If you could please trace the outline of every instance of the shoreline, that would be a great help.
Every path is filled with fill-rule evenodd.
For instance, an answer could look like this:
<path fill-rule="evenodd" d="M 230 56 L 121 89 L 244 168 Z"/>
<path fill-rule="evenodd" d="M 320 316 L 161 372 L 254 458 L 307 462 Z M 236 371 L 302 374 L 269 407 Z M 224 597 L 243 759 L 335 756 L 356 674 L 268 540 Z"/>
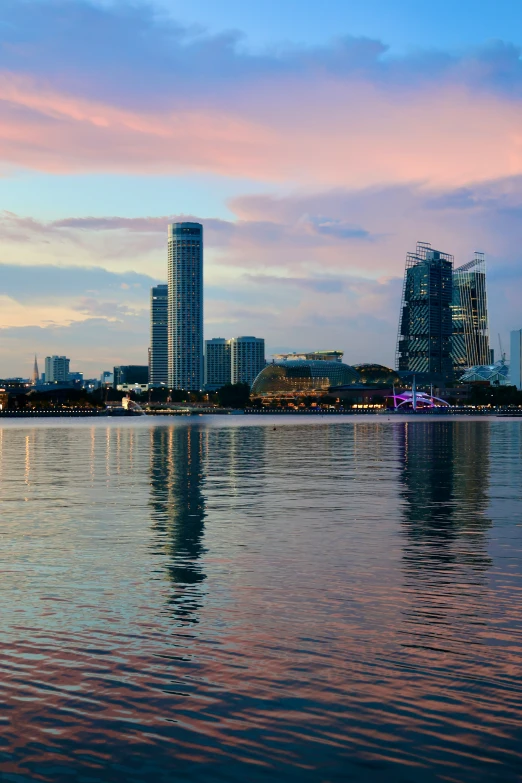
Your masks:
<path fill-rule="evenodd" d="M 379 419 L 411 420 L 421 417 L 425 419 L 461 419 L 490 417 L 501 418 L 522 418 L 522 410 L 514 409 L 445 409 L 408 411 L 343 410 L 306 410 L 294 411 L 277 409 L 215 410 L 206 409 L 178 410 L 147 410 L 139 414 L 116 411 L 75 409 L 58 411 L 54 410 L 12 410 L 0 411 L 0 422 L 4 419 L 14 420 L 79 418 L 117 420 L 126 419 L 174 418 L 231 417 L 250 417 L 305 418 L 320 419 L 336 417 L 359 417 Z"/>

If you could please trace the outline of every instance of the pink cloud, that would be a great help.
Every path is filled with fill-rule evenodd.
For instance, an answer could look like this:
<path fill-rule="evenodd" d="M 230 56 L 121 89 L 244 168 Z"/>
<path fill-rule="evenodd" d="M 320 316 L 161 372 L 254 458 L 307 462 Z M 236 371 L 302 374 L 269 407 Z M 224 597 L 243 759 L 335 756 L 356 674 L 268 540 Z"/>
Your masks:
<path fill-rule="evenodd" d="M 256 86 L 255 94 L 243 87 L 218 111 L 205 97 L 197 107 L 176 106 L 175 95 L 166 93 L 163 110 L 124 109 L 109 102 L 77 96 L 28 76 L 5 72 L 0 73 L 0 158 L 3 162 L 49 172 L 100 172 L 175 173 L 193 171 L 271 181 L 288 181 L 316 187 L 361 186 L 385 182 L 422 181 L 433 184 L 453 185 L 522 173 L 522 104 L 512 100 L 450 84 L 424 86 L 418 90 L 392 90 L 363 81 L 318 74 L 307 81 L 289 75 L 280 79 L 275 90 L 272 80 Z"/>
<path fill-rule="evenodd" d="M 169 108 L 163 113 L 134 112 L 61 92 L 30 77 L 4 72 L 0 74 L 0 159 L 7 163 L 54 173 L 96 171 L 150 173 L 171 173 L 185 170 L 212 171 L 222 174 L 237 173 L 242 161 L 254 160 L 258 152 L 264 148 L 266 156 L 275 139 L 272 131 L 242 117 L 208 109 L 175 111 L 173 98 L 166 100 Z"/>
<path fill-rule="evenodd" d="M 164 281 L 166 273 L 165 239 L 167 222 L 182 218 L 201 219 L 205 227 L 206 336 L 257 333 L 265 337 L 269 350 L 335 345 L 346 350 L 349 361 L 370 360 L 393 364 L 401 285 L 406 251 L 414 249 L 417 239 L 431 241 L 435 247 L 454 254 L 457 265 L 469 260 L 474 250 L 484 250 L 487 258 L 492 335 L 519 327 L 520 317 L 517 295 L 521 278 L 518 250 L 522 241 L 522 180 L 513 178 L 455 190 L 402 186 L 301 193 L 285 196 L 246 196 L 234 199 L 230 205 L 238 220 L 217 220 L 200 215 L 127 218 L 121 217 L 65 217 L 56 221 L 45 222 L 4 213 L 0 226 L 3 261 L 28 265 L 59 257 L 75 264 L 75 268 L 46 268 L 38 280 L 47 281 L 47 289 L 38 282 L 23 313 L 14 303 L 6 310 L 7 322 L 38 324 L 41 314 L 33 304 L 50 295 L 57 321 L 65 324 L 74 318 L 115 317 L 124 324 L 140 315 L 145 343 L 147 339 L 148 287 L 156 280 L 134 276 L 144 271 Z M 16 301 L 29 293 L 25 278 L 14 285 L 2 267 L 0 292 Z M 136 270 L 127 277 L 103 276 L 101 270 L 87 274 L 96 265 L 117 271 Z M 37 265 L 26 272 L 31 282 L 36 278 Z"/>
<path fill-rule="evenodd" d="M 421 238 L 455 255 L 458 264 L 468 260 L 475 249 L 485 250 L 490 266 L 490 298 L 495 331 L 518 327 L 519 248 L 522 240 L 522 119 L 520 53 L 516 47 L 495 45 L 482 52 L 438 56 L 382 57 L 387 48 L 380 42 L 346 38 L 318 47 L 292 47 L 253 56 L 233 34 L 210 36 L 181 29 L 156 14 L 152 4 L 53 2 L 13 3 L 5 10 L 0 35 L 4 67 L 0 74 L 0 168 L 20 167 L 49 173 L 125 173 L 167 175 L 195 172 L 262 181 L 284 196 L 241 196 L 230 201 L 231 220 L 220 220 L 204 215 L 69 217 L 47 222 L 6 212 L 0 215 L 0 235 L 5 324 L 19 324 L 21 346 L 27 329 L 55 319 L 54 333 L 44 329 L 40 339 L 63 341 L 63 350 L 103 343 L 105 362 L 111 356 L 100 323 L 116 335 L 130 327 L 145 352 L 147 340 L 147 279 L 138 291 L 131 279 L 92 280 L 85 270 L 100 266 L 115 273 L 145 271 L 159 281 L 165 279 L 166 224 L 173 219 L 199 219 L 205 223 L 207 328 L 214 334 L 260 333 L 272 348 L 312 348 L 332 344 L 347 349 L 347 358 L 392 362 L 405 253 Z M 5 270 L 20 264 L 32 282 L 42 265 L 53 279 L 28 297 L 26 280 L 17 289 Z M 52 311 L 37 310 L 34 303 L 45 296 Z M 66 287 L 66 266 L 74 264 L 74 274 Z"/>

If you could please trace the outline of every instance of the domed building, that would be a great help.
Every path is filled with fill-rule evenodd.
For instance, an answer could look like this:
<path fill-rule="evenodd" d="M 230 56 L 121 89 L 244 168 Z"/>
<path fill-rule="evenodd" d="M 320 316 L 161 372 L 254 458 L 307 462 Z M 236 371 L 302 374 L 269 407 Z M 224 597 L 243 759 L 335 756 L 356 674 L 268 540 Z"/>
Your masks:
<path fill-rule="evenodd" d="M 251 396 L 311 394 L 328 392 L 329 387 L 345 386 L 359 382 L 359 376 L 353 367 L 338 361 L 310 360 L 279 360 L 267 365 L 258 375 L 254 381 L 251 391 Z"/>
<path fill-rule="evenodd" d="M 370 363 L 365 363 L 352 366 L 356 370 L 360 377 L 359 383 L 383 386 L 390 386 L 394 384 L 401 385 L 401 379 L 396 371 L 382 365 Z"/>

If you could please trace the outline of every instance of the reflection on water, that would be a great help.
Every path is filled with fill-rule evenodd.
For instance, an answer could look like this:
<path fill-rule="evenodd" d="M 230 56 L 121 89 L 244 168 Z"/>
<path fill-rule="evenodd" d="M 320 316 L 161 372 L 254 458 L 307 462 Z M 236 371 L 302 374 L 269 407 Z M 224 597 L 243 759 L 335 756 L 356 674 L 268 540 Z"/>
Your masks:
<path fill-rule="evenodd" d="M 441 699 L 439 678 L 445 676 L 450 664 L 454 679 L 472 683 L 481 678 L 484 684 L 492 672 L 481 660 L 487 648 L 485 633 L 495 601 L 488 582 L 488 572 L 494 564 L 488 550 L 488 535 L 492 522 L 489 516 L 491 424 L 486 422 L 454 422 L 405 423 L 397 432 L 401 467 L 401 493 L 404 501 L 402 527 L 404 542 L 402 554 L 403 593 L 407 598 L 402 613 L 401 632 L 409 666 L 432 673 L 433 677 L 422 680 L 422 693 L 417 696 L 429 709 Z M 479 692 L 455 698 L 451 687 L 445 689 L 444 699 L 446 708 L 460 725 L 465 725 L 471 713 L 477 721 L 483 715 L 486 722 L 490 696 Z M 462 755 L 462 749 L 455 749 L 455 759 Z M 474 656 L 466 654 L 474 648 Z"/>
<path fill-rule="evenodd" d="M 489 481 L 490 423 L 485 421 L 481 427 L 467 422 L 436 422 L 432 423 L 406 424 L 399 429 L 405 505 L 405 526 L 408 542 L 404 558 L 416 562 L 427 558 L 443 567 L 449 562 L 470 558 L 470 564 L 479 568 L 488 566 L 490 561 L 485 550 L 485 534 L 491 523 L 484 514 L 488 503 Z"/>
<path fill-rule="evenodd" d="M 12 781 L 168 783 L 172 781 L 362 781 L 520 781 L 522 728 L 522 608 L 522 425 L 517 421 L 338 419 L 299 422 L 245 417 L 213 417 L 196 421 L 48 422 L 0 426 L 0 598 L 2 655 L 0 659 L 0 778 Z"/>
<path fill-rule="evenodd" d="M 150 484 L 153 527 L 154 535 L 153 550 L 167 558 L 167 571 L 173 587 L 170 603 L 177 617 L 185 623 L 197 622 L 197 613 L 202 601 L 201 584 L 206 578 L 202 568 L 201 557 L 204 552 L 203 537 L 205 513 L 203 493 L 203 470 L 204 450 L 207 438 L 206 433 L 200 428 L 189 426 L 181 428 L 152 428 L 150 432 Z"/>
<path fill-rule="evenodd" d="M 458 596 L 466 587 L 486 585 L 487 570 L 491 565 L 486 534 L 492 524 L 487 514 L 489 492 L 490 448 L 490 423 L 485 421 L 481 427 L 468 422 L 437 422 L 414 425 L 405 424 L 399 431 L 404 507 L 404 523 L 405 543 L 403 553 L 404 571 L 409 587 L 419 592 L 420 608 L 415 609 L 427 618 L 439 616 L 444 604 L 448 598 L 450 614 L 458 604 Z M 438 610 L 434 615 L 432 601 L 437 604 Z"/>

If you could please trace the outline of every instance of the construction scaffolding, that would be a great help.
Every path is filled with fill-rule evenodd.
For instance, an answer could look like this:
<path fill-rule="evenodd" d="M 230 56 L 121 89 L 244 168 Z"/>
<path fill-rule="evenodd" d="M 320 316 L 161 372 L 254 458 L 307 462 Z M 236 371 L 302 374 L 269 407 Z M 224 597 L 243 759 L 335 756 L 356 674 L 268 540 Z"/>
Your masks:
<path fill-rule="evenodd" d="M 431 248 L 430 243 L 418 242 L 415 253 L 407 253 L 396 350 L 396 367 L 398 371 L 428 374 L 443 381 L 449 381 L 452 376 L 452 303 L 453 281 L 453 256 Z"/>
<path fill-rule="evenodd" d="M 487 301 L 486 278 L 486 263 L 483 253 L 475 252 L 473 260 L 455 270 L 453 276 L 453 300 L 452 304 L 453 322 L 453 344 L 452 351 L 454 372 L 458 375 L 468 368 L 480 365 L 489 365 L 491 361 Z"/>

